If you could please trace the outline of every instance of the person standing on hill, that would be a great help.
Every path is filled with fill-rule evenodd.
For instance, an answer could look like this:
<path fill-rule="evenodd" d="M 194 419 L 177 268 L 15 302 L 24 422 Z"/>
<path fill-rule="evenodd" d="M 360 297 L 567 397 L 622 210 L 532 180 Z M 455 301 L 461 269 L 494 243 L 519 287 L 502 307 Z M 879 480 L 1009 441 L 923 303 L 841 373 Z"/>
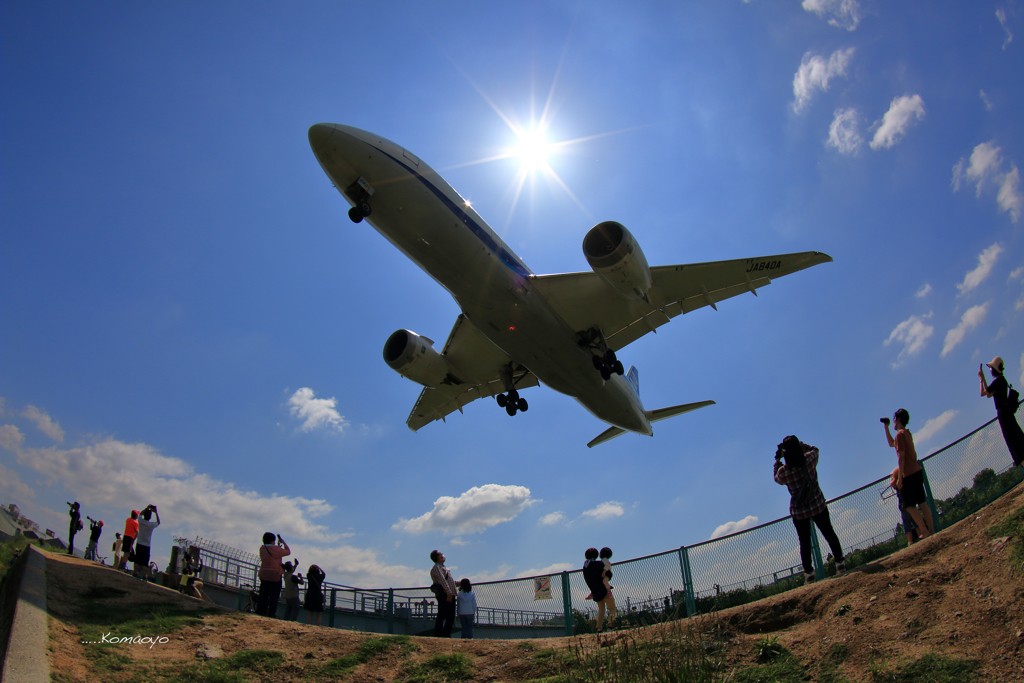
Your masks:
<path fill-rule="evenodd" d="M 1015 415 L 1018 408 L 1017 402 L 1009 400 L 1009 393 L 1010 387 L 1003 374 L 1004 366 L 1003 359 L 997 356 L 990 362 L 986 364 L 990 369 L 994 378 L 992 384 L 986 384 L 983 368 L 979 365 L 979 373 L 981 396 L 993 398 L 997 412 L 997 418 L 1008 449 L 1015 465 L 1024 467 L 1024 433 L 1017 421 Z"/>
<path fill-rule="evenodd" d="M 115 532 L 115 540 L 112 545 L 112 551 L 114 554 L 113 567 L 117 569 L 120 564 L 122 552 L 122 544 L 123 542 L 121 532 Z"/>
<path fill-rule="evenodd" d="M 88 517 L 90 524 L 90 538 L 83 558 L 95 561 L 98 542 L 98 540 L 102 532 L 103 522 L 94 520 L 90 517 Z"/>
<path fill-rule="evenodd" d="M 811 583 L 816 579 L 812 559 L 811 536 L 811 521 L 815 524 L 829 545 L 836 562 L 837 575 L 845 572 L 845 561 L 839 539 L 832 526 L 826 502 L 818 482 L 816 468 L 820 454 L 817 448 L 800 442 L 794 435 L 789 435 L 779 444 L 776 453 L 774 467 L 774 479 L 778 484 L 787 486 L 791 495 L 790 512 L 798 534 L 802 564 L 804 569 L 805 583 Z"/>
<path fill-rule="evenodd" d="M 922 540 L 934 533 L 934 524 L 931 510 L 927 503 L 927 497 L 924 485 L 924 468 L 919 462 L 911 432 L 906 428 L 910 418 L 908 411 L 902 408 L 896 411 L 893 416 L 893 427 L 896 431 L 895 438 L 889 433 L 889 419 L 882 419 L 888 443 L 897 450 L 898 467 L 896 487 L 900 492 L 904 509 L 909 513 L 917 528 Z"/>
<path fill-rule="evenodd" d="M 276 535 L 276 545 L 274 533 L 268 532 L 263 534 L 263 544 L 260 548 L 259 553 L 261 564 L 258 574 L 260 581 L 260 587 L 256 613 L 271 618 L 276 618 L 278 604 L 282 587 L 283 568 L 281 558 L 290 555 L 290 549 L 280 536 Z"/>
<path fill-rule="evenodd" d="M 466 639 L 473 639 L 473 629 L 476 611 L 477 607 L 476 602 L 476 597 L 472 589 L 471 581 L 467 578 L 463 578 L 459 583 L 458 606 L 458 614 L 461 625 L 461 638 Z"/>
<path fill-rule="evenodd" d="M 456 599 L 457 591 L 455 582 L 450 572 L 444 565 L 446 558 L 439 550 L 433 550 L 429 555 L 434 564 L 430 571 L 430 575 L 432 582 L 431 588 L 438 600 L 438 610 L 435 622 L 434 637 L 450 638 L 456 615 Z"/>
<path fill-rule="evenodd" d="M 616 608 L 614 600 L 604 581 L 605 565 L 599 557 L 599 551 L 595 548 L 590 548 L 585 551 L 585 562 L 583 566 L 583 576 L 584 580 L 591 591 L 591 597 L 598 605 L 597 628 L 598 632 L 602 632 L 604 628 L 604 617 L 606 606 L 609 612 L 609 628 L 613 628 L 616 616 Z"/>
<path fill-rule="evenodd" d="M 139 512 L 132 509 L 130 517 L 126 519 L 125 529 L 122 540 L 122 555 L 121 560 L 116 568 L 120 570 L 124 569 L 128 562 L 134 559 L 133 545 L 138 534 L 139 526 L 138 521 Z"/>
<path fill-rule="evenodd" d="M 69 535 L 68 554 L 74 555 L 73 543 L 75 534 L 83 528 L 81 521 L 80 510 L 80 504 L 76 501 L 73 503 L 67 503 L 70 507 L 69 514 L 70 518 Z"/>
<path fill-rule="evenodd" d="M 148 581 L 151 575 L 150 566 L 149 568 L 151 540 L 154 529 L 160 525 L 160 518 L 155 505 L 150 504 L 143 511 L 141 517 L 138 521 L 138 532 L 135 544 L 134 576 Z M 155 521 L 151 520 L 154 513 L 156 517 Z"/>

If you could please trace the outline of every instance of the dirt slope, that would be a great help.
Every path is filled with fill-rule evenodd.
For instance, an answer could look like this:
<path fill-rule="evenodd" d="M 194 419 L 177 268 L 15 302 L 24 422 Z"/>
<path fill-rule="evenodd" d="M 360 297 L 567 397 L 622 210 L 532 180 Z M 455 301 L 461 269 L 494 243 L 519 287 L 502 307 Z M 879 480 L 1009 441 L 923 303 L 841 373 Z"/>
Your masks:
<path fill-rule="evenodd" d="M 978 681 L 1024 681 L 1024 608 L 1021 603 L 1022 577 L 1011 572 L 1007 540 L 987 537 L 985 530 L 1024 506 L 1024 487 L 1019 487 L 989 507 L 933 537 L 858 571 L 755 603 L 721 612 L 706 621 L 719 631 L 729 667 L 753 664 L 752 644 L 766 634 L 775 635 L 807 668 L 808 680 L 817 680 L 824 659 L 835 643 L 845 644 L 848 657 L 837 670 L 852 681 L 869 681 L 871 663 L 915 660 L 928 652 L 979 661 Z M 203 621 L 168 633 L 165 642 L 154 645 L 117 645 L 115 660 L 98 658 L 81 639 L 89 631 L 82 594 L 105 596 L 103 604 L 120 613 L 159 601 L 169 608 L 196 609 L 207 605 L 76 558 L 51 554 L 47 561 L 48 607 L 51 617 L 50 665 L 56 681 L 96 681 L 163 680 L 188 674 L 183 680 L 197 680 L 202 651 L 222 651 L 226 657 L 244 650 L 262 649 L 282 652 L 285 658 L 270 671 L 242 670 L 241 679 L 281 682 L 335 679 L 323 665 L 356 652 L 368 634 L 302 625 L 221 611 L 203 616 Z M 407 680 L 412 666 L 440 654 L 464 653 L 472 663 L 472 681 L 523 681 L 559 673 L 549 658 L 536 656 L 544 648 L 564 648 L 579 639 L 568 638 L 528 641 L 412 639 L 413 652 L 394 648 L 350 669 L 343 678 L 356 683 Z M 584 636 L 584 643 L 599 647 L 625 635 L 619 632 L 610 636 Z M 164 637 L 164 633 L 139 633 L 143 636 Z"/>

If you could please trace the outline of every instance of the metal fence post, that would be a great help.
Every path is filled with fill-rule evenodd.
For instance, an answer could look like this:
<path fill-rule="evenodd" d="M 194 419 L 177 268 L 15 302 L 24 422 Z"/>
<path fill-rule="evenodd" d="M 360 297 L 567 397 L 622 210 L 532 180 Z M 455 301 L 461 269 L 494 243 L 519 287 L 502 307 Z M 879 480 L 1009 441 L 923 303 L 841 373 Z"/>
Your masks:
<path fill-rule="evenodd" d="M 330 610 L 328 624 L 329 628 L 334 628 L 335 622 L 336 593 L 337 589 L 333 588 L 332 587 L 330 597 Z"/>
<path fill-rule="evenodd" d="M 687 547 L 681 546 L 679 550 L 679 555 L 680 563 L 686 607 L 686 617 L 692 616 L 696 613 L 695 604 L 695 596 Z"/>
<path fill-rule="evenodd" d="M 574 623 L 572 609 L 572 605 L 568 572 L 562 571 L 561 575 L 563 602 L 563 610 L 565 626 L 565 635 L 570 636 L 574 635 Z"/>
<path fill-rule="evenodd" d="M 237 611 L 241 612 L 244 607 L 243 596 L 246 592 L 244 588 L 239 587 L 238 594 L 238 604 Z"/>
<path fill-rule="evenodd" d="M 818 531 L 812 523 L 811 534 L 812 560 L 816 578 L 819 580 L 825 579 L 825 573 L 824 564 L 822 560 L 821 551 L 818 538 Z"/>
<path fill-rule="evenodd" d="M 393 588 L 388 588 L 387 615 L 387 634 L 394 634 L 394 625 L 393 621 L 394 613 L 394 601 Z"/>
<path fill-rule="evenodd" d="M 930 485 L 926 470 L 922 466 L 922 471 L 927 501 L 927 504 L 931 512 L 933 521 L 933 532 L 937 532 L 941 530 L 941 524 Z"/>

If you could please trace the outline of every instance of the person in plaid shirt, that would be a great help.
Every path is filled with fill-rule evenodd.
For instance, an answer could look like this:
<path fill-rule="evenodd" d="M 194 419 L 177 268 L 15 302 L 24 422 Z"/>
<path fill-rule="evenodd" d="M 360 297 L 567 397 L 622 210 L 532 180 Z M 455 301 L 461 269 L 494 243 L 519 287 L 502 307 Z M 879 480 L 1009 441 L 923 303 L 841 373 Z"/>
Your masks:
<path fill-rule="evenodd" d="M 444 565 L 446 559 L 443 553 L 433 550 L 429 555 L 434 564 L 430 572 L 430 576 L 434 584 L 439 584 L 441 588 L 436 594 L 438 599 L 438 608 L 434 632 L 435 637 L 450 638 L 455 619 L 457 588 L 449 570 Z"/>
<path fill-rule="evenodd" d="M 799 537 L 801 558 L 805 575 L 805 583 L 814 582 L 815 576 L 812 562 L 811 539 L 811 520 L 816 525 L 828 543 L 836 562 L 837 574 L 845 572 L 845 561 L 839 540 L 832 526 L 824 496 L 818 483 L 816 469 L 819 453 L 817 448 L 800 442 L 794 435 L 785 438 L 778 448 L 774 465 L 774 479 L 778 484 L 787 486 L 791 495 L 790 512 Z"/>

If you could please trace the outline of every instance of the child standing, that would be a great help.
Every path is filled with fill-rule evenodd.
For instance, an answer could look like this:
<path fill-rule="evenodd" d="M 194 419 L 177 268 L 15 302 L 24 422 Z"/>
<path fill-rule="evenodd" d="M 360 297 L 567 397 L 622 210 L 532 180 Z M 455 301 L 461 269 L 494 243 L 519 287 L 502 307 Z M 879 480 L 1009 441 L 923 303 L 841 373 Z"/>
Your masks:
<path fill-rule="evenodd" d="M 458 614 L 461 624 L 461 637 L 464 639 L 473 639 L 473 629 L 476 607 L 476 600 L 475 595 L 472 590 L 472 586 L 469 578 L 464 578 L 459 582 L 458 605 Z"/>
<path fill-rule="evenodd" d="M 610 558 L 612 557 L 613 552 L 608 546 L 601 549 L 599 556 L 604 566 L 603 581 L 605 587 L 610 594 L 612 587 L 610 584 L 610 579 L 612 575 Z"/>
<path fill-rule="evenodd" d="M 322 584 L 325 579 L 325 572 L 315 564 L 309 567 L 306 577 L 307 586 L 305 594 L 305 599 L 303 607 L 307 610 L 307 623 L 312 626 L 313 620 L 313 615 L 316 614 L 316 625 L 320 627 L 325 600 L 322 588 Z"/>

